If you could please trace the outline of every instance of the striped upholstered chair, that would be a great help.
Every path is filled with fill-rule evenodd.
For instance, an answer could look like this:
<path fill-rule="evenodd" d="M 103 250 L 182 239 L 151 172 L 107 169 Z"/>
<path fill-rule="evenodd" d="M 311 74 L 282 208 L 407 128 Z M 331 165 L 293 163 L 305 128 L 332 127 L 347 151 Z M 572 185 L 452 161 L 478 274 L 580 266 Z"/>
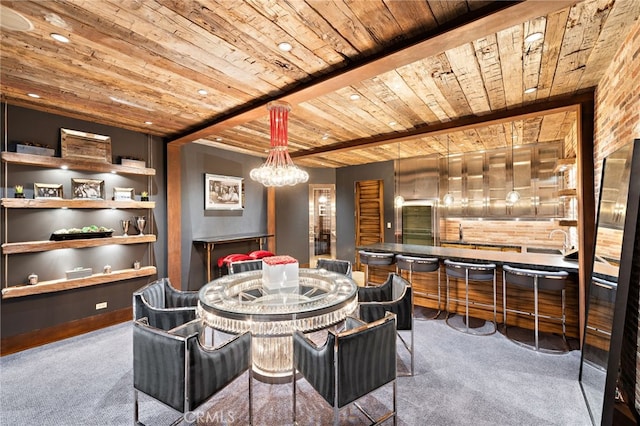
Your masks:
<path fill-rule="evenodd" d="M 333 409 L 333 424 L 337 426 L 340 422 L 340 409 L 352 403 L 370 419 L 373 418 L 356 402 L 362 397 L 387 384 L 393 384 L 392 409 L 380 417 L 374 424 L 379 424 L 392 417 L 394 426 L 397 420 L 396 397 L 396 315 L 389 312 L 381 319 L 368 324 L 352 317 L 347 318 L 344 331 L 337 333 L 329 330 L 325 344 L 318 347 L 301 332 L 296 331 L 293 336 L 293 424 L 296 424 L 296 369 Z"/>
<path fill-rule="evenodd" d="M 134 425 L 139 425 L 139 391 L 180 412 L 182 416 L 172 424 L 177 424 L 183 419 L 189 422 L 196 420 L 198 416 L 192 412 L 209 400 L 217 393 L 248 370 L 248 412 L 249 424 L 252 424 L 252 403 L 251 336 L 248 332 L 234 337 L 219 347 L 208 349 L 201 346 L 199 337 L 202 331 L 201 320 L 195 320 L 176 328 L 170 332 L 152 327 L 147 322 L 146 318 L 134 321 L 133 342 Z M 184 415 L 191 412 L 189 416 Z"/>
<path fill-rule="evenodd" d="M 168 278 L 162 278 L 146 285 L 133 293 L 133 309 L 134 321 L 145 317 L 148 318 L 148 323 L 153 327 L 165 330 L 169 330 L 195 319 L 196 317 L 196 308 L 198 300 L 198 291 L 180 291 L 172 287 Z"/>

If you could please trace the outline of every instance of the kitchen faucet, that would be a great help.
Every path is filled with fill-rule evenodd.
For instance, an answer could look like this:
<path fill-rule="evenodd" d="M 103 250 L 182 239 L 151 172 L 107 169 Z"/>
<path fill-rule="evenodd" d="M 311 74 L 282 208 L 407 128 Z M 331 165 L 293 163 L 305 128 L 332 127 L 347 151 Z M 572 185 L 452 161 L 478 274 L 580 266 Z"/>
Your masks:
<path fill-rule="evenodd" d="M 562 250 L 563 254 L 567 252 L 567 251 L 570 247 L 569 239 L 569 235 L 566 231 L 559 229 L 555 229 L 550 232 L 549 236 L 550 240 L 554 234 L 558 232 L 562 233 L 564 236 L 563 248 Z"/>

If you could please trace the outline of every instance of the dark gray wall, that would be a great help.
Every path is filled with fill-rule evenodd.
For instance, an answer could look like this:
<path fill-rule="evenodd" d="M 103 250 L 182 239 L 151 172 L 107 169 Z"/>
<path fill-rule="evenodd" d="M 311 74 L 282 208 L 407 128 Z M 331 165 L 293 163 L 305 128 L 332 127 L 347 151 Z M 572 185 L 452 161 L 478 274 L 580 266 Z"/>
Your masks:
<path fill-rule="evenodd" d="M 394 243 L 394 227 L 395 229 L 393 204 L 394 192 L 394 165 L 393 161 L 382 162 L 341 168 L 336 171 L 336 211 L 337 221 L 336 225 L 337 241 L 337 257 L 355 262 L 355 196 L 355 185 L 357 181 L 382 179 L 384 183 L 384 216 L 385 241 Z M 387 223 L 392 223 L 391 229 L 387 228 Z"/>
<path fill-rule="evenodd" d="M 335 169 L 304 168 L 309 174 L 309 181 L 305 184 L 299 184 L 292 187 L 276 188 L 276 228 L 277 254 L 287 254 L 296 258 L 301 265 L 309 265 L 309 184 L 335 184 Z"/>
<path fill-rule="evenodd" d="M 147 158 L 147 165 L 156 169 L 156 176 L 150 178 L 152 183 L 151 199 L 157 203 L 152 215 L 155 226 L 147 225 L 147 231 L 157 234 L 157 242 L 151 246 L 145 244 L 96 247 L 79 250 L 65 249 L 32 254 L 10 255 L 9 269 L 0 269 L 4 287 L 26 282 L 27 274 L 36 273 L 41 281 L 62 278 L 66 271 L 77 266 L 89 267 L 100 272 L 105 264 L 111 265 L 114 270 L 130 268 L 134 260 L 140 260 L 143 265 L 156 264 L 159 276 L 166 276 L 166 204 L 164 143 L 153 137 L 149 153 L 147 148 L 148 136 L 144 134 L 18 107 L 2 105 L 2 134 L 7 130 L 7 139 L 2 145 L 28 141 L 48 146 L 56 150 L 56 155 L 60 156 L 60 127 L 111 136 L 113 163 L 120 156 Z M 2 338 L 132 306 L 130 294 L 155 276 L 45 294 L 1 300 Z M 115 235 L 122 234 L 119 221 L 135 215 L 146 215 L 148 210 L 78 209 L 2 209 L 2 230 L 8 220 L 8 233 L 2 236 L 2 241 L 14 242 L 36 240 L 48 240 L 52 232 L 61 228 L 79 227 L 93 224 L 110 227 L 116 230 Z M 147 187 L 147 176 L 88 173 L 70 170 L 40 168 L 28 166 L 10 165 L 7 176 L 2 175 L 2 184 L 7 178 L 8 192 L 2 187 L 2 196 L 13 196 L 13 185 L 24 184 L 26 197 L 33 197 L 33 183 L 63 184 L 63 198 L 70 198 L 72 178 L 101 179 L 105 181 L 105 196 L 111 196 L 115 187 L 133 187 L 137 194 Z M 95 303 L 107 302 L 107 309 L 95 311 Z M 3 261 L 0 268 L 6 267 Z"/>
<path fill-rule="evenodd" d="M 264 159 L 210 147 L 200 144 L 189 144 L 182 147 L 182 180 L 184 187 L 182 194 L 182 261 L 183 266 L 182 276 L 183 288 L 195 290 L 206 284 L 206 250 L 201 246 L 196 246 L 192 240 L 206 237 L 267 232 L 267 214 L 266 191 L 262 185 L 250 179 L 249 174 L 251 169 L 262 164 Z M 243 178 L 245 201 L 244 210 L 205 210 L 204 201 L 204 182 L 206 173 Z M 246 253 L 257 248 L 256 244 L 243 243 L 217 245 L 212 256 L 212 262 L 216 262 L 218 258 L 230 253 Z M 216 268 L 213 272 L 213 278 L 219 273 Z"/>

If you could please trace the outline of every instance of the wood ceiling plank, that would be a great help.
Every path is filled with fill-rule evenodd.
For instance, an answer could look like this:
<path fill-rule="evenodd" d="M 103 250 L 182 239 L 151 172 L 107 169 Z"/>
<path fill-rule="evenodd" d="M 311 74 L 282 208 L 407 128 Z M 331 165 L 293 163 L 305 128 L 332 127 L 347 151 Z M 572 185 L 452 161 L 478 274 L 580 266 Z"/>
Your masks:
<path fill-rule="evenodd" d="M 640 19 L 640 1 L 622 1 L 618 0 L 613 5 L 601 30 L 595 45 L 588 58 L 585 69 L 578 84 L 578 88 L 595 87 L 603 76 L 601 70 L 607 69 L 617 51 L 628 32 L 620 29 L 629 27 L 633 21 Z M 609 4 L 604 7 L 612 6 Z"/>
<path fill-rule="evenodd" d="M 434 115 L 436 119 L 433 121 L 445 122 L 456 116 L 455 111 L 432 77 L 432 69 L 426 61 L 419 61 L 396 70 L 403 78 L 411 88 L 424 103 Z"/>
<path fill-rule="evenodd" d="M 570 9 L 567 8 L 548 15 L 546 20 L 543 49 L 540 74 L 538 78 L 538 89 L 535 94 L 537 99 L 545 99 L 549 97 L 553 86 L 553 81 L 556 71 L 558 58 Z"/>
<path fill-rule="evenodd" d="M 505 76 L 504 83 L 504 90 L 507 106 L 520 105 L 523 100 L 523 84 L 522 77 L 523 73 L 522 62 L 522 52 L 523 34 L 522 25 L 517 25 L 497 33 L 497 37 L 502 75 Z"/>
<path fill-rule="evenodd" d="M 583 73 L 588 59 L 595 45 L 601 28 L 603 27 L 610 10 L 610 2 L 606 0 L 598 0 L 594 1 L 579 3 L 570 10 L 562 46 L 559 55 L 558 64 L 551 93 L 551 97 L 560 93 L 570 93 L 578 89 L 578 85 Z"/>
<path fill-rule="evenodd" d="M 438 24 L 441 25 L 454 19 L 464 14 L 470 10 L 467 1 L 433 1 L 428 3 L 430 8 Z"/>
<path fill-rule="evenodd" d="M 497 42 L 495 35 L 491 34 L 473 42 L 476 60 L 477 59 L 489 104 L 490 110 L 494 111 L 501 109 L 506 108 L 506 101 L 503 82 L 504 77 L 500 65 L 500 59 Z"/>
<path fill-rule="evenodd" d="M 353 1 L 346 3 L 352 12 L 357 16 L 359 21 L 367 28 L 373 40 L 375 40 L 377 45 L 382 45 L 385 41 L 397 39 L 402 37 L 406 37 L 405 33 L 383 1 L 379 0 L 371 1 Z"/>
<path fill-rule="evenodd" d="M 396 70 L 379 75 L 379 79 L 389 88 L 389 92 L 392 93 L 396 100 L 389 103 L 390 107 L 395 111 L 395 115 L 394 120 L 400 123 L 402 118 L 409 121 L 409 128 L 414 127 L 418 127 L 427 123 L 433 123 L 438 121 L 437 117 L 431 111 L 417 95 L 412 88 Z"/>
<path fill-rule="evenodd" d="M 482 76 L 473 47 L 472 43 L 466 43 L 458 47 L 448 50 L 445 54 L 463 92 L 466 100 L 473 114 L 477 115 L 490 111 L 487 95 L 484 84 L 477 84 L 483 81 Z"/>
<path fill-rule="evenodd" d="M 473 114 L 462 88 L 454 72 L 451 67 L 445 54 L 439 54 L 434 57 L 428 58 L 423 61 L 431 71 L 432 78 L 438 90 L 446 98 L 448 103 L 454 111 L 454 117 L 467 116 Z"/>
<path fill-rule="evenodd" d="M 402 33 L 410 35 L 431 31 L 437 27 L 437 22 L 427 2 L 396 0 L 383 0 L 387 8 L 390 10 L 401 29 Z M 421 20 L 416 20 L 417 15 L 421 17 Z"/>
<path fill-rule="evenodd" d="M 401 50 L 371 60 L 364 64 L 355 66 L 338 74 L 326 76 L 319 81 L 308 83 L 280 97 L 294 105 L 350 85 L 405 65 L 421 60 L 426 56 L 431 56 L 466 42 L 470 42 L 486 35 L 517 24 L 525 20 L 549 13 L 576 2 L 565 0 L 553 2 L 526 2 L 512 3 L 500 2 L 501 10 L 492 12 L 483 9 L 483 17 L 474 17 L 465 23 L 460 23 L 454 28 L 441 27 L 441 32 Z M 249 121 L 262 114 L 263 104 L 247 107 L 228 116 L 202 123 L 193 130 L 172 137 L 170 143 L 183 144 L 215 132 L 222 128 L 232 127 L 244 121 Z M 326 7 L 320 12 L 323 16 L 338 13 L 343 13 L 340 6 L 328 11 Z"/>

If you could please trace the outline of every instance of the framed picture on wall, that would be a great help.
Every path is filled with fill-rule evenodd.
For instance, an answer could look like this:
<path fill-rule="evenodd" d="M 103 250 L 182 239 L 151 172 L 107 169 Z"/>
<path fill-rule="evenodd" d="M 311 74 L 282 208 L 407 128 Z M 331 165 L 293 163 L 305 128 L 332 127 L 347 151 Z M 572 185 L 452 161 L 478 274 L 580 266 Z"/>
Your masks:
<path fill-rule="evenodd" d="M 38 199 L 42 198 L 63 199 L 63 186 L 60 184 L 52 184 L 38 183 L 34 183 L 34 198 Z"/>
<path fill-rule="evenodd" d="M 205 200 L 205 210 L 239 210 L 243 209 L 243 179 L 238 177 L 233 177 L 210 174 L 205 174 L 204 194 Z"/>

